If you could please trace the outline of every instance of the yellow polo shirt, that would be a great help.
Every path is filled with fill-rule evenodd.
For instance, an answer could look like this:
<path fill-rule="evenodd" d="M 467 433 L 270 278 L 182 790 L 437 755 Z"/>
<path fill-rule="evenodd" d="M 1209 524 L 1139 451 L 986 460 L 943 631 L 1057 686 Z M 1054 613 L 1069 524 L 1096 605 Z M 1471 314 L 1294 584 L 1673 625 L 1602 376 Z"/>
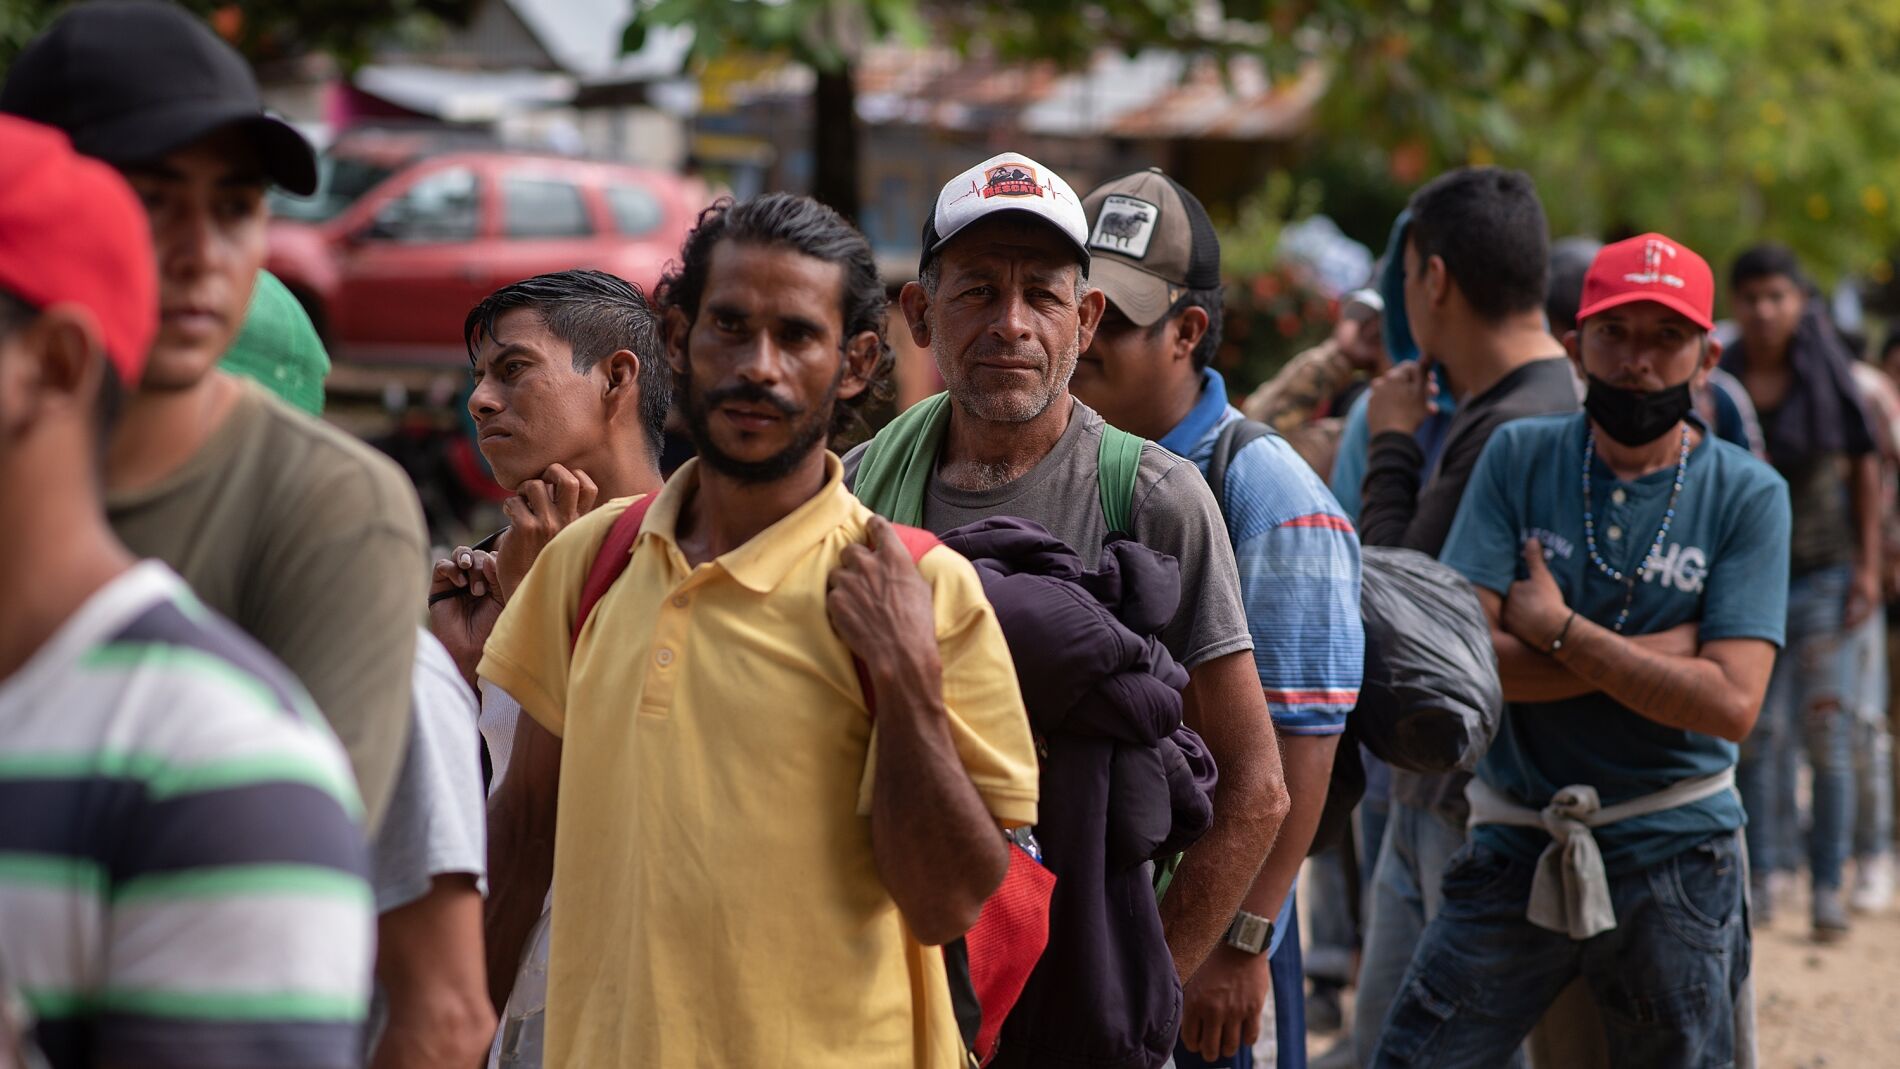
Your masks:
<path fill-rule="evenodd" d="M 697 485 L 697 461 L 681 468 L 652 505 L 626 571 L 598 604 L 570 655 L 570 631 L 586 574 L 611 524 L 633 499 L 610 502 L 567 528 L 547 546 L 499 619 L 478 670 L 563 741 L 545 1051 L 549 1067 L 673 1069 L 849 1066 L 948 1069 L 964 1064 L 940 952 L 912 940 L 874 867 L 868 808 L 872 728 L 849 651 L 827 620 L 826 581 L 846 545 L 863 541 L 871 513 L 842 487 L 840 462 L 828 456 L 828 481 L 818 495 L 738 549 L 692 569 L 674 541 L 677 517 Z M 1033 744 L 1004 637 L 968 560 L 939 546 L 919 564 L 932 588 L 950 729 L 965 768 L 993 815 L 1009 824 L 1035 820 L 1038 778 Z"/>

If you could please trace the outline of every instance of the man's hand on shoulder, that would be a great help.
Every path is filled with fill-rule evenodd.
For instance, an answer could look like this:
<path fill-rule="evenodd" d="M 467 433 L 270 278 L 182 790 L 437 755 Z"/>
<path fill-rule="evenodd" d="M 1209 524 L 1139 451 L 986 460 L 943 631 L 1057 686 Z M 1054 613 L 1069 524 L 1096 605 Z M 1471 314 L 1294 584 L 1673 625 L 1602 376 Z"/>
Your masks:
<path fill-rule="evenodd" d="M 432 633 L 447 649 L 464 678 L 472 687 L 485 644 L 504 605 L 497 576 L 496 554 L 460 545 L 447 558 L 436 561 L 432 573 L 429 601 L 429 626 Z"/>
<path fill-rule="evenodd" d="M 898 672 L 906 661 L 915 661 L 925 668 L 935 667 L 938 654 L 931 588 L 889 522 L 876 515 L 869 521 L 866 544 L 845 547 L 838 567 L 828 576 L 826 605 L 833 628 L 857 657 L 863 660 L 874 678 Z"/>
<path fill-rule="evenodd" d="M 500 588 L 504 597 L 512 596 L 542 550 L 559 532 L 595 507 L 599 491 L 587 473 L 556 464 L 549 467 L 540 478 L 527 480 L 518 487 L 516 495 L 503 503 L 503 508 L 512 526 L 499 549 L 497 564 Z"/>

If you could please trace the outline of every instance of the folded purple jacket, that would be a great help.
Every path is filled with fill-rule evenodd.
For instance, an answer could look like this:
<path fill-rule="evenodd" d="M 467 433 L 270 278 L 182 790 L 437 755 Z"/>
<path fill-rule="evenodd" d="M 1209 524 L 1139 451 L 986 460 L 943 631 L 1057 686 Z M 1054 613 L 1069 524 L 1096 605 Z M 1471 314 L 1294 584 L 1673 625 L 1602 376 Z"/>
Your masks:
<path fill-rule="evenodd" d="M 1088 572 L 1069 547 L 1033 521 L 997 516 L 948 532 L 941 541 L 973 561 L 1009 645 L 1041 758 L 1038 836 L 1046 863 L 1056 875 L 1049 944 L 1007 1022 L 994 1067 L 1087 1066 L 1105 1069 L 1151 1069 L 1167 1061 L 1180 1026 L 1181 992 L 1161 926 L 1147 862 L 1173 856 L 1200 837 L 1211 823 L 1216 768 L 1202 741 L 1182 723 L 1182 691 L 1189 678 L 1157 637 L 1180 601 L 1179 567 L 1175 559 L 1126 539 L 1107 543 L 1097 569 Z"/>

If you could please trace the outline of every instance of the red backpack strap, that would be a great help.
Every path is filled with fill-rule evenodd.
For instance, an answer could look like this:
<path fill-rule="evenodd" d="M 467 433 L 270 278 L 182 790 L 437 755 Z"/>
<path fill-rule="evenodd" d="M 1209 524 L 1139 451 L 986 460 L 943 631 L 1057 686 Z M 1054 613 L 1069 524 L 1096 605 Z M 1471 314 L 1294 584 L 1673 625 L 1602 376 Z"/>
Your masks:
<path fill-rule="evenodd" d="M 579 636 L 594 607 L 628 566 L 632 549 L 657 494 L 650 493 L 631 504 L 616 518 L 592 563 L 583 585 L 571 633 L 571 645 L 577 644 Z"/>
<path fill-rule="evenodd" d="M 904 525 L 892 524 L 894 532 L 914 562 L 918 564 L 929 551 L 941 544 L 940 540 L 929 531 Z M 876 717 L 875 695 L 867 668 L 861 659 L 854 657 L 853 662 L 864 698 L 868 715 L 873 721 Z"/>

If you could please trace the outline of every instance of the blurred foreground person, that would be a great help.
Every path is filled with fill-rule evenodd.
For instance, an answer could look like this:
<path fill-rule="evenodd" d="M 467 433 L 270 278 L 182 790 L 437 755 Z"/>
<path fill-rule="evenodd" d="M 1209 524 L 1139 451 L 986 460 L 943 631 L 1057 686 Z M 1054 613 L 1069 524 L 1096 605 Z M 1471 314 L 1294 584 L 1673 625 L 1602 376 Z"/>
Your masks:
<path fill-rule="evenodd" d="M 59 132 L 0 116 L 0 558 L 8 607 L 0 617 L 0 956 L 36 1021 L 33 1038 L 56 1069 L 102 1066 L 342 1069 L 361 1064 L 360 1029 L 368 994 L 372 931 L 359 802 L 344 755 L 292 677 L 253 641 L 206 608 L 164 563 L 136 561 L 105 523 L 99 480 L 101 448 L 126 387 L 144 374 L 158 303 L 147 223 L 132 193 L 108 166 L 76 156 Z"/>
<path fill-rule="evenodd" d="M 1744 998 L 1751 942 L 1744 911 L 1743 807 L 1733 785 L 1737 745 L 1754 723 L 1784 634 L 1789 510 L 1785 482 L 1746 451 L 1711 437 L 1691 416 L 1691 390 L 1721 355 L 1712 337 L 1713 276 L 1699 255 L 1655 233 L 1603 248 L 1586 280 L 1579 323 L 1566 345 L 1590 387 L 1582 414 L 1521 420 L 1498 429 L 1479 462 L 1440 557 L 1472 580 L 1491 620 L 1508 711 L 1469 791 L 1471 837 L 1441 876 L 1442 908 L 1426 929 L 1379 1036 L 1373 1066 L 1495 1066 L 1506 1060 L 1568 982 L 1582 976 L 1601 1008 L 1610 1064 L 1642 1066 L 1729 1065 L 1738 1058 L 1738 999 Z"/>
<path fill-rule="evenodd" d="M 115 532 L 135 554 L 162 559 L 183 575 L 195 594 L 270 650 L 303 684 L 348 751 L 373 827 L 378 824 L 404 754 L 416 633 L 414 607 L 423 593 L 424 533 L 417 496 L 398 466 L 355 438 L 284 404 L 261 387 L 216 369 L 242 326 L 267 248 L 267 186 L 308 194 L 316 182 L 314 152 L 292 127 L 264 113 L 253 74 L 233 49 L 182 8 L 153 0 L 110 0 L 71 7 L 14 59 L 0 94 L 0 110 L 62 128 L 80 151 L 119 168 L 145 203 L 158 272 L 159 326 L 143 381 L 133 384 L 106 461 L 107 509 Z"/>
<path fill-rule="evenodd" d="M 1000 828 L 1036 819 L 1036 758 L 1005 640 L 968 560 L 937 546 L 914 563 L 898 529 L 871 514 L 846 491 L 825 439 L 889 373 L 884 294 L 868 242 L 836 213 L 803 196 L 770 194 L 708 209 L 658 290 L 670 360 L 698 454 L 656 494 L 599 507 L 557 534 L 507 601 L 478 671 L 520 701 L 524 712 L 492 811 L 493 878 L 509 909 L 491 920 L 494 960 L 514 961 L 553 878 L 546 1064 L 643 1067 L 867 1065 L 948 1068 L 966 1063 L 940 945 L 962 936 L 1005 875 L 1011 850 Z"/>

